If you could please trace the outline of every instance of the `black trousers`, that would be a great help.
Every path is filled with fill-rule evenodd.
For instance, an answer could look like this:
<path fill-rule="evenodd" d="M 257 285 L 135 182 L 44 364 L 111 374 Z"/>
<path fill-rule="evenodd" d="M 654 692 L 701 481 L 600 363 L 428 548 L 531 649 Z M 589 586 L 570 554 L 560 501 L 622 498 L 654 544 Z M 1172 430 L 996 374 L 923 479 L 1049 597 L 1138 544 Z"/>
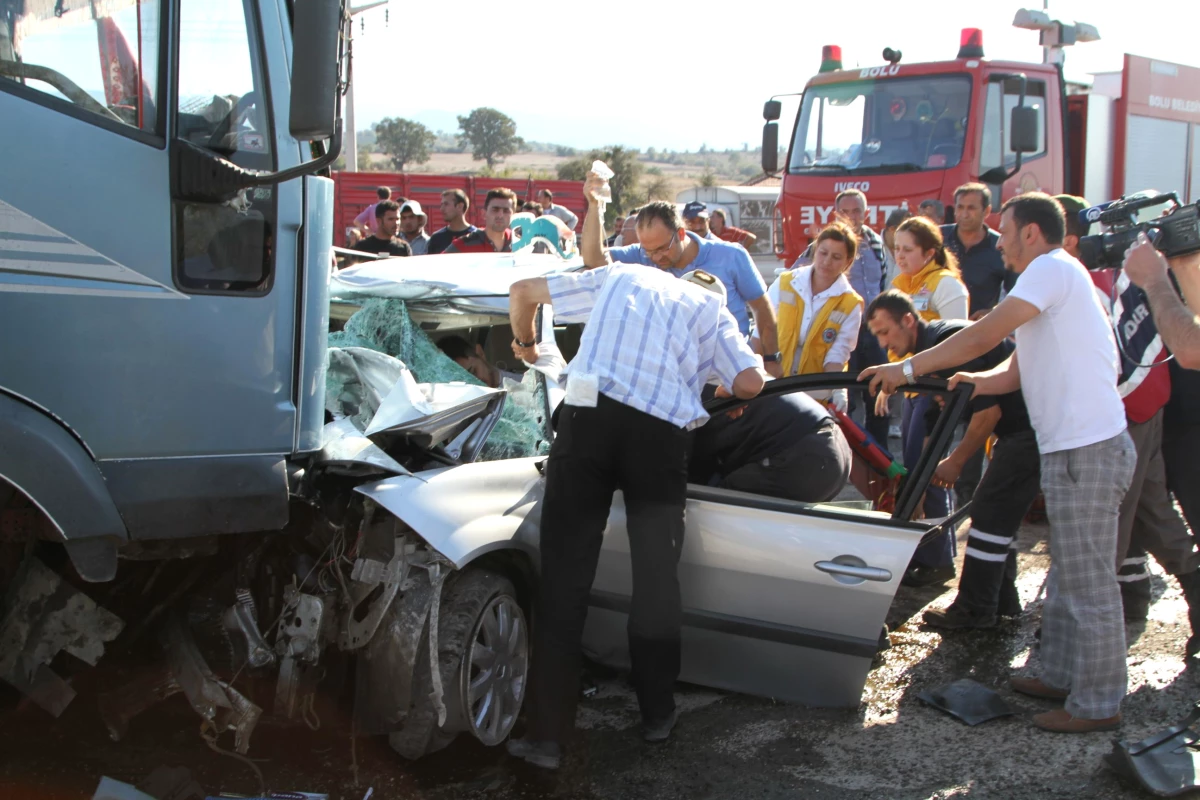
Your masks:
<path fill-rule="evenodd" d="M 1200 535 L 1200 458 L 1196 458 L 1200 450 L 1200 425 L 1183 425 L 1164 421 L 1162 440 L 1162 453 L 1165 464 L 1167 485 L 1179 504 L 1194 536 Z"/>
<path fill-rule="evenodd" d="M 838 425 L 831 420 L 780 452 L 764 460 L 744 465 L 726 475 L 718 484 L 723 488 L 812 503 L 834 500 L 849 479 L 852 462 L 852 452 Z"/>
<path fill-rule="evenodd" d="M 965 605 L 977 615 L 994 615 L 999 610 L 1010 614 L 1021 607 L 1016 588 L 1016 538 L 1021 523 L 1040 490 L 1040 457 L 1035 435 L 1031 430 L 998 438 L 992 456 L 972 499 L 972 514 L 956 605 Z"/>
<path fill-rule="evenodd" d="M 529 736 L 535 740 L 563 742 L 573 727 L 578 694 L 582 634 L 613 494 L 617 489 L 623 492 L 631 556 L 633 585 L 628 630 L 633 682 L 644 720 L 657 723 L 675 711 L 673 687 L 680 668 L 681 605 L 677 569 L 683 539 L 690 438 L 685 430 L 602 396 L 594 409 L 562 405 L 555 439 L 546 466 L 546 493 L 542 511 L 540 540 L 541 572 L 530 683 Z"/>

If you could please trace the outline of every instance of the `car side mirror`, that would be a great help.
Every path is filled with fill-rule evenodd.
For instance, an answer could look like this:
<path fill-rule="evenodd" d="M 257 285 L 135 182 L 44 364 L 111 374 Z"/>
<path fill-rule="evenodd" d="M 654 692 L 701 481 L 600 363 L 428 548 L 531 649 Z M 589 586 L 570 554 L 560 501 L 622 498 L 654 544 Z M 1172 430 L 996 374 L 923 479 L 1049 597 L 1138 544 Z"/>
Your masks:
<path fill-rule="evenodd" d="M 777 121 L 781 115 L 781 101 L 775 100 L 767 100 L 764 105 L 763 116 L 765 121 L 770 122 Z"/>
<path fill-rule="evenodd" d="M 339 91 L 339 53 L 343 16 L 342 0 L 301 0 L 295 3 L 293 31 L 293 51 L 289 129 L 295 139 L 313 141 L 331 139 L 335 136 L 337 102 Z"/>
<path fill-rule="evenodd" d="M 770 121 L 765 124 L 763 130 L 761 157 L 762 168 L 766 174 L 773 174 L 778 171 L 778 122 Z"/>
<path fill-rule="evenodd" d="M 1011 109 L 1011 119 L 1009 132 L 1011 150 L 1015 153 L 1030 153 L 1037 152 L 1040 148 L 1038 138 L 1038 114 L 1035 108 L 1024 106 L 1016 106 Z"/>

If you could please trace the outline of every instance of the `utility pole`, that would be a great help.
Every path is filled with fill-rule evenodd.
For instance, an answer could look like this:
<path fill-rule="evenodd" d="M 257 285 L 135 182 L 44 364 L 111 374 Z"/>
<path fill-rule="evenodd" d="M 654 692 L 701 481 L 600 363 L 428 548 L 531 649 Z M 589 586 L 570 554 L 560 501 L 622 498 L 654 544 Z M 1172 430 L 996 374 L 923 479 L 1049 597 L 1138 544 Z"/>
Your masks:
<path fill-rule="evenodd" d="M 346 96 L 346 112 L 345 117 L 346 133 L 344 137 L 348 144 L 346 171 L 353 172 L 358 171 L 358 155 L 354 95 L 355 74 L 353 68 L 353 49 L 351 48 L 351 62 L 350 69 L 351 79 Z M 387 4 L 389 0 L 373 0 L 362 5 L 349 8 L 349 13 L 351 17 L 351 37 L 353 29 L 353 17 L 361 13 Z"/>

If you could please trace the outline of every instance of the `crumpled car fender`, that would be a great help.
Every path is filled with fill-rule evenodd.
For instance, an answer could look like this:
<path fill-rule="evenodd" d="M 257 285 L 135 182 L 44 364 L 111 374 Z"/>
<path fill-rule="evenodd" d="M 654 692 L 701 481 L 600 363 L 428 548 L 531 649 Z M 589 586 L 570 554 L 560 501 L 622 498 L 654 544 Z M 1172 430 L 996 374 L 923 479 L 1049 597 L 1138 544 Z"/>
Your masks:
<path fill-rule="evenodd" d="M 418 473 L 412 476 L 400 475 L 360 486 L 356 490 L 402 521 L 460 570 L 485 553 L 505 549 L 519 549 L 537 562 L 538 528 L 545 483 L 536 465 L 545 457 L 528 458 L 473 463 Z"/>

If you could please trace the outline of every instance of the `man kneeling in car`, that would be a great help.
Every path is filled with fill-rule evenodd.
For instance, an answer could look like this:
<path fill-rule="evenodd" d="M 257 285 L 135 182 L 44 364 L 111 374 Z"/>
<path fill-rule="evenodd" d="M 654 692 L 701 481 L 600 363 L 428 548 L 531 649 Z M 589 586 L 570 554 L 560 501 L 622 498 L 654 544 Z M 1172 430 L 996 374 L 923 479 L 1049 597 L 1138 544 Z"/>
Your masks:
<path fill-rule="evenodd" d="M 835 419 L 824 406 L 803 392 L 763 398 L 747 406 L 735 420 L 724 414 L 716 415 L 694 432 L 693 451 L 689 466 L 690 482 L 804 502 L 820 502 L 832 500 L 839 494 L 849 478 L 852 461 L 851 450 Z"/>

